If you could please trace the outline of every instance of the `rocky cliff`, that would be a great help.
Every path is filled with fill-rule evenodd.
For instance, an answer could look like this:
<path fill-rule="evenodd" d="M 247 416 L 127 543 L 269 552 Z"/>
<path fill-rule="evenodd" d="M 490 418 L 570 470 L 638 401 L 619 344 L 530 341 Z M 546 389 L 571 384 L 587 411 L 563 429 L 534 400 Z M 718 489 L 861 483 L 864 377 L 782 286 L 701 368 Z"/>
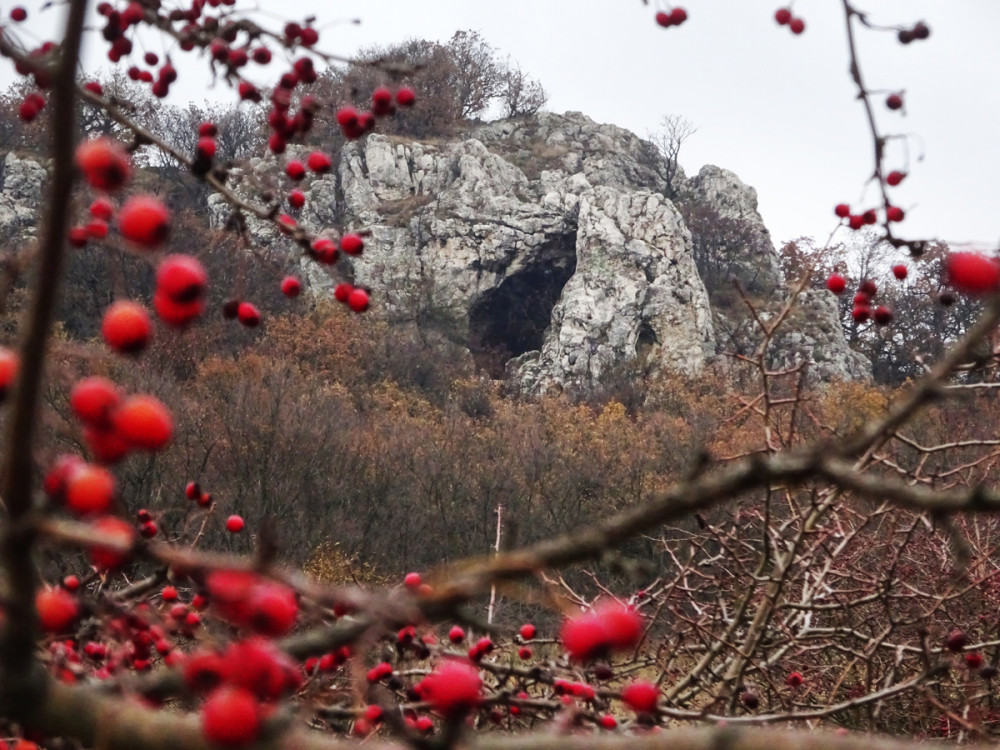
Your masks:
<path fill-rule="evenodd" d="M 528 392 L 537 393 L 554 388 L 579 393 L 595 388 L 610 371 L 641 356 L 646 367 L 696 374 L 728 347 L 752 348 L 755 337 L 741 310 L 715 311 L 693 258 L 691 234 L 677 206 L 665 197 L 662 159 L 648 144 L 627 131 L 572 113 L 490 123 L 445 142 L 422 143 L 377 134 L 345 147 L 336 172 L 312 181 L 300 221 L 315 230 L 371 230 L 366 253 L 331 272 L 304 261 L 303 271 L 313 288 L 321 292 L 343 277 L 372 288 L 379 308 L 397 321 L 434 327 L 473 350 L 506 360 L 506 372 Z M 681 178 L 680 200 L 700 202 L 721 216 L 745 223 L 754 241 L 727 262 L 727 269 L 748 291 L 766 294 L 766 305 L 780 300 L 783 279 L 774 246 L 757 210 L 756 192 L 727 170 L 708 165 L 690 179 Z M 808 361 L 813 379 L 866 378 L 871 368 L 846 345 L 831 300 L 806 293 L 796 325 L 777 345 L 772 360 L 784 364 Z M 282 241 L 271 229 L 255 227 L 260 242 L 273 245 Z M 212 204 L 220 222 L 229 210 L 218 200 Z M 263 172 L 274 169 L 264 161 L 254 168 Z"/>

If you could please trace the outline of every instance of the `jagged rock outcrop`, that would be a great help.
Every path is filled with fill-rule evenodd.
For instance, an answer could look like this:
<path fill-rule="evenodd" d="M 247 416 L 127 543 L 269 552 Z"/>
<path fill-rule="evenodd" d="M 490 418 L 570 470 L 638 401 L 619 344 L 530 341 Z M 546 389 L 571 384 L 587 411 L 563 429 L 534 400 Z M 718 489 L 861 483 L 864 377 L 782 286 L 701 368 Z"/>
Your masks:
<path fill-rule="evenodd" d="M 645 142 L 628 132 L 573 113 L 490 123 L 447 143 L 423 143 L 377 134 L 343 148 L 337 171 L 310 182 L 300 222 L 314 229 L 336 233 L 363 228 L 371 231 L 364 256 L 343 260 L 332 272 L 305 261 L 306 280 L 318 291 L 342 278 L 373 288 L 377 308 L 395 320 L 433 328 L 478 353 L 503 353 L 509 374 L 529 393 L 557 388 L 580 394 L 599 386 L 603 375 L 640 356 L 648 367 L 696 374 L 724 347 L 753 338 L 745 329 L 741 340 L 728 329 L 742 326 L 738 309 L 714 315 L 693 258 L 691 235 L 677 206 L 663 195 L 663 159 Z M 680 194 L 751 228 L 754 250 L 733 259 L 734 274 L 748 290 L 775 298 L 782 281 L 777 256 L 757 209 L 756 193 L 729 171 L 708 165 L 681 186 Z M 774 343 L 778 362 L 803 357 L 815 363 L 812 376 L 821 379 L 864 377 L 865 365 L 844 344 L 834 308 L 807 294 L 801 328 Z M 250 222 L 258 243 L 300 253 L 271 228 Z M 228 209 L 219 201 L 212 203 L 216 222 L 223 222 Z M 262 176 L 276 168 L 265 160 L 252 166 Z"/>
<path fill-rule="evenodd" d="M 38 207 L 47 175 L 44 166 L 36 160 L 20 157 L 10 151 L 0 164 L 0 234 L 6 238 L 23 238 L 35 235 L 38 219 Z"/>

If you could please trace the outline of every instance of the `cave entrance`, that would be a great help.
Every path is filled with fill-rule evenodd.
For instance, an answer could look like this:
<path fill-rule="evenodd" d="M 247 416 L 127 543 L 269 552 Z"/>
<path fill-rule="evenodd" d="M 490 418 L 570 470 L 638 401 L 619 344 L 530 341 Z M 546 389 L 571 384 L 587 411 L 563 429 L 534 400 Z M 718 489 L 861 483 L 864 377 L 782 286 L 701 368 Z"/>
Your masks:
<path fill-rule="evenodd" d="M 495 378 L 503 378 L 505 365 L 510 359 L 541 348 L 546 330 L 550 324 L 553 307 L 559 299 L 565 285 L 575 271 L 576 265 L 575 244 L 575 233 L 561 237 L 545 246 L 537 253 L 535 262 L 523 270 L 510 274 L 499 286 L 484 293 L 471 307 L 469 313 L 469 346 L 477 365 Z"/>

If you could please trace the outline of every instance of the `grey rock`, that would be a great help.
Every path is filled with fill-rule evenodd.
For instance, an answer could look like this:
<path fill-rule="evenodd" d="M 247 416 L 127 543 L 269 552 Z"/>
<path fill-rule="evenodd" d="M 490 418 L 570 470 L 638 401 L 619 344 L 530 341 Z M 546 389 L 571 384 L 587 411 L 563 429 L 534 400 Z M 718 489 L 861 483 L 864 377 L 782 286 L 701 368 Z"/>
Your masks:
<path fill-rule="evenodd" d="M 7 238 L 22 239 L 35 236 L 39 217 L 38 210 L 47 176 L 44 166 L 36 160 L 21 158 L 12 152 L 7 154 L 0 166 L 0 233 Z"/>

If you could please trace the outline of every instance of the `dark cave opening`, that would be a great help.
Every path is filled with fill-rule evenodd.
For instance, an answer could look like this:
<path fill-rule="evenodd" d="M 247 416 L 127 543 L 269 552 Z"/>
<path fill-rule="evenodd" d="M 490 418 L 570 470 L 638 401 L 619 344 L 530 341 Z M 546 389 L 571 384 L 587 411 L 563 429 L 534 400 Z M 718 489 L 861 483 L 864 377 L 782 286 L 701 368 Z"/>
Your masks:
<path fill-rule="evenodd" d="M 469 347 L 477 364 L 495 378 L 503 377 L 505 362 L 526 352 L 541 348 L 554 306 L 559 299 L 565 285 L 575 272 L 576 264 L 575 246 L 576 238 L 575 234 L 562 237 L 546 246 L 537 256 L 537 261 L 523 270 L 511 274 L 497 287 L 483 294 L 471 307 L 469 313 Z"/>

